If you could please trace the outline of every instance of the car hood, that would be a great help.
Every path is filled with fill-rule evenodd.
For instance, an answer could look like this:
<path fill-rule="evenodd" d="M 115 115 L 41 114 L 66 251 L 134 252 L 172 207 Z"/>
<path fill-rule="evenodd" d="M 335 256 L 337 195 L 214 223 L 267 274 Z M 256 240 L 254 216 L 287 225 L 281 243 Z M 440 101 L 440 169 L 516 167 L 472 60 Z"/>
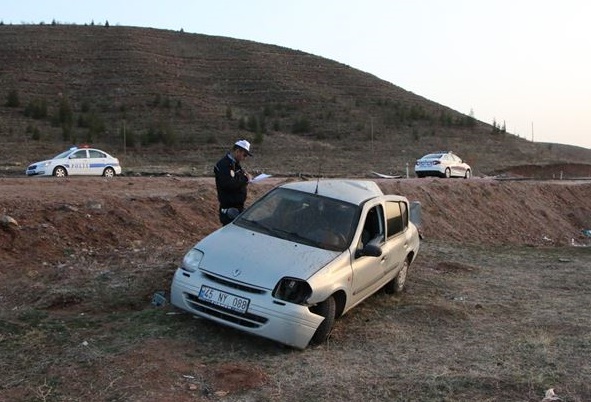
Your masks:
<path fill-rule="evenodd" d="M 303 279 L 307 279 L 338 256 L 342 252 L 326 250 L 278 238 L 230 224 L 211 234 L 194 246 L 205 254 L 200 265 L 200 269 L 233 280 L 269 289 L 273 288 L 281 278 L 288 276 Z"/>
<path fill-rule="evenodd" d="M 29 166 L 32 165 L 41 165 L 53 163 L 54 160 L 52 159 L 48 159 L 50 160 L 46 160 L 34 162 L 29 164 Z"/>

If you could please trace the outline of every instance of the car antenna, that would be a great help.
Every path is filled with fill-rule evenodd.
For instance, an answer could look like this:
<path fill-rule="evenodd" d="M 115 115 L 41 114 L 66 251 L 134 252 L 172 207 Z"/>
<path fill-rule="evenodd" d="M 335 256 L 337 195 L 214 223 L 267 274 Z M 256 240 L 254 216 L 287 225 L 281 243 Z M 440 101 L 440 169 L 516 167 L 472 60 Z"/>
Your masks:
<path fill-rule="evenodd" d="M 318 173 L 317 177 L 317 181 L 315 190 L 314 194 L 317 195 L 318 195 L 319 181 L 321 173 L 322 168 L 322 164 L 323 163 L 319 162 Z"/>

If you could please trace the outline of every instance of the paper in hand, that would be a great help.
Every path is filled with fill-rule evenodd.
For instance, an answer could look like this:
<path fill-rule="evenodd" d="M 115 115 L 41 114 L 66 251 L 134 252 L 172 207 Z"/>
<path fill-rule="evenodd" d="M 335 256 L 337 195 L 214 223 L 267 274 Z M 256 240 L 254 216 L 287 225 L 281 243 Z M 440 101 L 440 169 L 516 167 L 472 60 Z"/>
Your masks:
<path fill-rule="evenodd" d="M 261 181 L 270 177 L 272 176 L 267 174 L 262 173 L 258 175 L 257 176 L 250 180 L 250 182 L 256 182 Z"/>

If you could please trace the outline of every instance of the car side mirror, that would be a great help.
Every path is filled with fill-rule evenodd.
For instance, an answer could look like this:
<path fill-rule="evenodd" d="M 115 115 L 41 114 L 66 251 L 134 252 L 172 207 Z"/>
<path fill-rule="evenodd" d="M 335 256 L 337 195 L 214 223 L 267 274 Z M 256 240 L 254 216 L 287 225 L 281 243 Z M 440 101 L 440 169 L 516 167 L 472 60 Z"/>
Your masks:
<path fill-rule="evenodd" d="M 371 244 L 367 244 L 364 248 L 357 251 L 356 253 L 356 257 L 368 256 L 373 257 L 378 257 L 382 255 L 382 251 L 380 247 L 376 245 Z"/>

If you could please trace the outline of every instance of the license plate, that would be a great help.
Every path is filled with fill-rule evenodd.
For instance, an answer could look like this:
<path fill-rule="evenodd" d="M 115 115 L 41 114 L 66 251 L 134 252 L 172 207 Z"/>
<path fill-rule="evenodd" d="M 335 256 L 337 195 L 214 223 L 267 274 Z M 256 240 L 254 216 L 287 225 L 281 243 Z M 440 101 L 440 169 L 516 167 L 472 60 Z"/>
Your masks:
<path fill-rule="evenodd" d="M 249 303 L 249 299 L 244 298 L 203 285 L 202 284 L 198 297 L 199 299 L 240 313 L 246 313 Z"/>

